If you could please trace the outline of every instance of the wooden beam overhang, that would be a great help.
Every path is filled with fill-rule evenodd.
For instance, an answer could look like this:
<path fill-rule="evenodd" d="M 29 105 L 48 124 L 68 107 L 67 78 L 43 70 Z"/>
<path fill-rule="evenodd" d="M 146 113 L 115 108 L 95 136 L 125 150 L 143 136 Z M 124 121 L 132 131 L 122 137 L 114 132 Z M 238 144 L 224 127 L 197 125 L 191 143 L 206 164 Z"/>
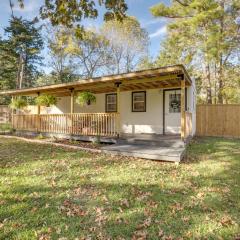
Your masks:
<path fill-rule="evenodd" d="M 86 91 L 90 91 L 96 94 L 101 93 L 114 92 L 118 91 L 115 83 L 121 81 L 121 91 L 144 90 L 148 89 L 161 88 L 172 88 L 181 86 L 181 79 L 184 74 L 186 81 L 186 86 L 191 85 L 191 80 L 188 75 L 185 69 L 182 65 L 177 65 L 175 66 L 165 67 L 156 69 L 140 71 L 132 73 L 122 74 L 103 77 L 85 80 L 83 80 L 76 82 L 61 84 L 33 88 L 17 90 L 4 91 L 0 92 L 0 95 L 9 95 L 16 96 L 20 95 L 27 96 L 37 96 L 37 93 L 47 93 L 55 95 L 60 97 L 63 96 L 70 96 L 72 92 L 68 90 L 75 88 L 74 89 L 75 92 Z"/>

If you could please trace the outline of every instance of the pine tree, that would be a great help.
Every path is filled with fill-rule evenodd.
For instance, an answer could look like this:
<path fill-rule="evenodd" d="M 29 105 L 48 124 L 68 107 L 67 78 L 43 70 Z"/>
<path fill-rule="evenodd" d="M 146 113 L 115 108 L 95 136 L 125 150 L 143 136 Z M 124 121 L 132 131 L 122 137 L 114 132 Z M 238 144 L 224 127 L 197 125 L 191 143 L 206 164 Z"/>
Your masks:
<path fill-rule="evenodd" d="M 228 81 L 232 81 L 227 76 L 227 69 L 231 66 L 236 70 L 235 66 L 240 64 L 236 56 L 239 54 L 239 45 L 240 41 L 239 26 L 236 22 L 240 7 L 240 2 L 237 0 L 174 0 L 169 7 L 161 3 L 155 6 L 151 9 L 153 15 L 157 17 L 165 17 L 173 20 L 168 27 L 169 32 L 168 39 L 164 42 L 165 48 L 160 54 L 159 59 L 162 63 L 164 60 L 170 62 L 178 61 L 192 66 L 201 76 L 201 84 L 202 88 L 206 93 L 208 103 L 217 102 L 222 103 L 227 100 L 227 96 L 224 96 L 224 88 L 228 85 Z"/>
<path fill-rule="evenodd" d="M 4 50 L 8 50 L 8 57 L 12 59 L 12 63 L 14 63 L 15 67 L 13 70 L 15 82 L 14 87 L 17 88 L 27 87 L 34 86 L 34 82 L 38 73 L 37 67 L 41 62 L 42 58 L 40 54 L 43 47 L 43 42 L 40 31 L 42 27 L 35 27 L 36 20 L 31 21 L 25 20 L 21 18 L 14 17 L 10 19 L 10 26 L 4 29 L 8 39 L 3 42 L 3 48 L 4 48 L 4 44 L 9 46 Z M 13 81 L 10 78 L 9 81 Z"/>

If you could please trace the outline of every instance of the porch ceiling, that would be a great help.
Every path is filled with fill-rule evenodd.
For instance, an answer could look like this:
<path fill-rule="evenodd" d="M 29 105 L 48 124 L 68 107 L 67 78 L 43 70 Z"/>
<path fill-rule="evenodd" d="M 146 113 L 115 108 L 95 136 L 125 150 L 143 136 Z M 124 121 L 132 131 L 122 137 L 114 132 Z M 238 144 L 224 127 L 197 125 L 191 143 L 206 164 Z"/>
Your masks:
<path fill-rule="evenodd" d="M 27 89 L 15 90 L 4 91 L 0 92 L 0 95 L 10 95 L 15 96 L 19 95 L 28 96 L 34 96 L 40 93 L 47 93 L 52 94 L 58 96 L 69 96 L 71 93 L 71 89 L 77 92 L 84 91 L 90 91 L 96 94 L 101 93 L 116 92 L 116 83 L 122 82 L 120 86 L 121 91 L 126 91 L 141 90 L 161 88 L 173 88 L 180 87 L 180 81 L 184 74 L 186 82 L 187 87 L 191 85 L 191 80 L 183 65 L 176 65 L 174 66 L 164 67 L 155 69 L 147 70 L 124 74 L 114 75 L 103 77 L 96 78 L 69 83 L 52 85 Z"/>

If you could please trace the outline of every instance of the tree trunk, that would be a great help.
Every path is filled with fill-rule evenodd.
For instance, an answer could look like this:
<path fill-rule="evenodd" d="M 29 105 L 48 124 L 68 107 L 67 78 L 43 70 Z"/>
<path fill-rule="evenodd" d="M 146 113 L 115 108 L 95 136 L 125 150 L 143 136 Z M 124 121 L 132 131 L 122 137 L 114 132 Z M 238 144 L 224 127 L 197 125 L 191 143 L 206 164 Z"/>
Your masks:
<path fill-rule="evenodd" d="M 208 63 L 206 66 L 206 70 L 207 86 L 207 102 L 208 104 L 212 104 L 212 95 L 211 80 L 210 67 Z"/>
<path fill-rule="evenodd" d="M 222 91 L 223 93 L 223 86 L 224 88 L 223 83 L 223 70 L 222 61 L 222 57 L 220 60 L 220 63 L 218 75 L 218 83 L 219 87 L 218 94 L 218 103 L 223 104 L 223 96 Z"/>
<path fill-rule="evenodd" d="M 219 63 L 218 80 L 219 89 L 218 94 L 218 103 L 223 104 L 223 87 L 223 55 L 221 51 L 221 47 L 220 46 Z M 220 45 L 223 41 L 224 24 L 224 15 L 222 15 L 222 17 L 220 19 Z M 223 11 L 225 6 L 224 4 L 224 1 L 222 1 L 221 0 L 220 5 Z"/>

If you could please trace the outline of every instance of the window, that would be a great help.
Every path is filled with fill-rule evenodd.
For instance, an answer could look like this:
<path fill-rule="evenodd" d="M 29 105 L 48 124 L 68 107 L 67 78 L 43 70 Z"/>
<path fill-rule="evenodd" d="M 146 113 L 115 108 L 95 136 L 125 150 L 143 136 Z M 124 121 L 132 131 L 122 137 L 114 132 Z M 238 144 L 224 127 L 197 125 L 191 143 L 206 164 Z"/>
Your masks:
<path fill-rule="evenodd" d="M 132 95 L 132 111 L 135 112 L 146 112 L 146 92 L 144 91 L 140 91 L 142 92 L 133 92 Z"/>
<path fill-rule="evenodd" d="M 175 94 L 169 94 L 169 113 L 180 113 L 181 111 L 181 94 L 173 93 Z"/>
<path fill-rule="evenodd" d="M 117 112 L 117 94 L 106 94 L 106 112 Z"/>

